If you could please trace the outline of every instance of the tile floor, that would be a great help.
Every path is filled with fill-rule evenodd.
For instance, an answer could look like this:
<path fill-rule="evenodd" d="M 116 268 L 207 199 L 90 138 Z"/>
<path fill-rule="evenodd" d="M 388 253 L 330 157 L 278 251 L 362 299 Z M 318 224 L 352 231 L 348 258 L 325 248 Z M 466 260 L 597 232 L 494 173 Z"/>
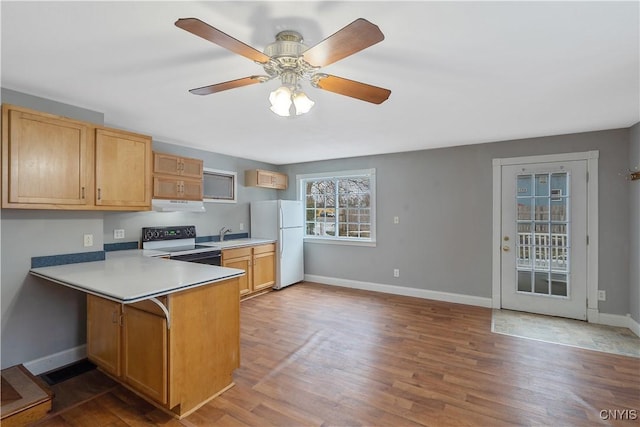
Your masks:
<path fill-rule="evenodd" d="M 582 348 L 616 354 L 640 358 L 640 338 L 627 328 L 601 325 L 575 320 L 507 310 L 493 310 L 492 321 L 492 332 Z"/>

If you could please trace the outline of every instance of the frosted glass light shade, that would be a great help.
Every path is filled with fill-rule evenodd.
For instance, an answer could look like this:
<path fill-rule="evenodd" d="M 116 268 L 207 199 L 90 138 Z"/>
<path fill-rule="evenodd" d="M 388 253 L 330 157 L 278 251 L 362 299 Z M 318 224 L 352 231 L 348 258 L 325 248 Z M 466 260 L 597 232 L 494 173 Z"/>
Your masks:
<path fill-rule="evenodd" d="M 295 106 L 296 115 L 300 115 L 309 112 L 314 105 L 314 101 L 308 98 L 304 92 L 295 92 L 293 96 L 293 102 Z"/>
<path fill-rule="evenodd" d="M 281 116 L 285 117 L 290 115 L 289 111 L 292 103 L 291 97 L 292 95 L 291 91 L 287 86 L 282 86 L 270 93 L 269 100 L 271 104 L 270 110 Z"/>
<path fill-rule="evenodd" d="M 294 105 L 295 115 L 300 115 L 309 112 L 315 103 L 303 92 L 301 92 L 286 86 L 282 86 L 270 93 L 269 100 L 271 104 L 270 108 L 274 113 L 284 117 L 287 117 L 291 115 L 291 106 Z"/>

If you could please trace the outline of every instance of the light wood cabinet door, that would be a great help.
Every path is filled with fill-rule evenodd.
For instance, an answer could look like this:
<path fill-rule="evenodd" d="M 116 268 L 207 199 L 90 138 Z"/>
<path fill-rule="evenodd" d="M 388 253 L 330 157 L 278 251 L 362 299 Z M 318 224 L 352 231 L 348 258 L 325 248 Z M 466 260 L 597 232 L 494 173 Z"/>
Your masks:
<path fill-rule="evenodd" d="M 275 244 L 268 244 L 250 247 L 244 247 L 222 250 L 222 265 L 226 267 L 235 268 L 245 270 L 246 274 L 239 278 L 240 284 L 240 296 L 245 297 L 251 295 L 252 293 L 266 289 L 274 285 L 276 277 L 275 272 Z"/>
<path fill-rule="evenodd" d="M 253 291 L 252 286 L 252 271 L 251 264 L 252 258 L 251 254 L 238 257 L 227 259 L 225 257 L 225 251 L 223 251 L 223 259 L 222 264 L 224 267 L 235 268 L 245 270 L 246 274 L 238 278 L 239 280 L 239 290 L 241 296 L 247 295 Z"/>
<path fill-rule="evenodd" d="M 283 190 L 287 188 L 288 184 L 288 176 L 284 174 L 276 172 L 258 169 L 253 170 L 247 170 L 245 173 L 245 186 L 253 186 L 266 188 L 279 189 Z"/>
<path fill-rule="evenodd" d="M 199 159 L 188 158 L 162 153 L 154 153 L 154 166 L 153 170 L 154 174 L 167 175 L 175 175 L 190 178 L 202 178 L 203 174 L 203 161 Z"/>
<path fill-rule="evenodd" d="M 87 295 L 87 355 L 90 360 L 101 368 L 106 372 L 118 378 L 121 374 L 121 329 L 120 325 L 121 307 L 118 303 L 102 298 L 91 295 Z"/>
<path fill-rule="evenodd" d="M 84 209 L 93 204 L 92 182 L 92 169 L 93 154 L 89 129 L 85 123 L 7 105 L 3 105 L 2 136 L 2 168 L 3 194 L 2 207 L 27 208 L 56 208 L 63 206 L 73 209 Z"/>
<path fill-rule="evenodd" d="M 272 287 L 275 283 L 275 252 L 271 252 L 257 253 L 257 250 L 253 257 L 253 290 L 257 291 Z"/>
<path fill-rule="evenodd" d="M 288 183 L 288 176 L 284 174 L 279 173 L 275 173 L 273 176 L 272 181 L 275 188 L 280 189 L 287 189 Z"/>
<path fill-rule="evenodd" d="M 160 316 L 156 314 L 129 306 L 125 306 L 124 310 L 123 337 L 123 363 L 122 376 L 124 381 L 136 389 L 159 403 L 165 404 L 168 400 L 168 383 L 167 379 L 168 371 L 167 359 L 169 350 L 167 344 L 167 322 L 164 316 Z"/>
<path fill-rule="evenodd" d="M 182 194 L 181 198 L 187 200 L 203 200 L 203 180 L 188 180 L 186 179 L 182 181 Z"/>
<path fill-rule="evenodd" d="M 182 179 L 176 179 L 175 177 L 165 176 L 155 176 L 153 180 L 153 190 L 154 198 L 162 199 L 181 200 L 202 200 L 203 188 L 203 181 Z"/>
<path fill-rule="evenodd" d="M 123 210 L 132 209 L 139 210 L 150 209 L 151 205 L 152 188 L 151 183 L 152 176 L 151 169 L 151 138 L 144 136 L 110 129 L 98 128 L 96 132 L 96 160 L 95 164 L 96 186 L 96 206 L 103 208 L 110 207 Z"/>
<path fill-rule="evenodd" d="M 203 175 L 203 160 L 190 158 L 182 158 L 182 168 L 181 175 L 185 177 L 197 178 L 202 179 Z"/>

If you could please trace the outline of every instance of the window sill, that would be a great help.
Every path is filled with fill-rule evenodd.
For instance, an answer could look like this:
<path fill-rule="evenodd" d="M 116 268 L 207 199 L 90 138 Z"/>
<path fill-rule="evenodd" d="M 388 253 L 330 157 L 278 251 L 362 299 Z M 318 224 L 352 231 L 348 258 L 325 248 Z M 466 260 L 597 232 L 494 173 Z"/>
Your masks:
<path fill-rule="evenodd" d="M 315 238 L 311 237 L 304 237 L 304 243 L 323 244 L 338 245 L 355 246 L 372 247 L 376 247 L 376 241 L 361 241 L 341 239 Z"/>

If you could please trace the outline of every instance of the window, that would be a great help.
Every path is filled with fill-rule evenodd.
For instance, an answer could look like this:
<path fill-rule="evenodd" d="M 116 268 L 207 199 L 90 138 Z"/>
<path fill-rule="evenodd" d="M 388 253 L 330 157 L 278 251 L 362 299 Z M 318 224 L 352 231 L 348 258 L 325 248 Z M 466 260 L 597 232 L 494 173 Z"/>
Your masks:
<path fill-rule="evenodd" d="M 305 204 L 305 239 L 328 243 L 350 243 L 368 245 L 375 244 L 375 169 L 337 172 L 318 174 L 298 175 L 298 179 L 300 195 Z"/>
<path fill-rule="evenodd" d="M 206 202 L 232 203 L 236 203 L 237 199 L 237 176 L 236 172 L 226 171 L 207 168 L 204 168 L 203 173 L 203 201 Z"/>

